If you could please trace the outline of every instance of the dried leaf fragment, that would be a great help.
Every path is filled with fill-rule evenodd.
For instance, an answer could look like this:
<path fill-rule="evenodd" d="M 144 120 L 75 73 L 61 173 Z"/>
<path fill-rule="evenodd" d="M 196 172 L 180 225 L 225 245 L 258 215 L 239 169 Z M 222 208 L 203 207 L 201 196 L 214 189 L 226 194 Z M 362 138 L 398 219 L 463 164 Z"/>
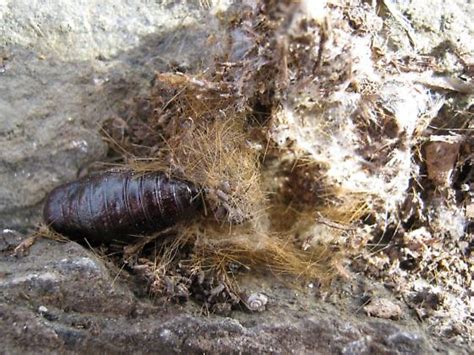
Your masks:
<path fill-rule="evenodd" d="M 435 137 L 432 137 L 430 142 L 425 147 L 425 157 L 427 166 L 428 176 L 435 184 L 441 187 L 446 187 L 450 185 L 452 172 L 459 152 L 460 143 L 449 139 L 451 137 L 446 137 L 446 139 L 442 139 L 444 137 L 439 137 L 440 139 L 432 139 Z"/>

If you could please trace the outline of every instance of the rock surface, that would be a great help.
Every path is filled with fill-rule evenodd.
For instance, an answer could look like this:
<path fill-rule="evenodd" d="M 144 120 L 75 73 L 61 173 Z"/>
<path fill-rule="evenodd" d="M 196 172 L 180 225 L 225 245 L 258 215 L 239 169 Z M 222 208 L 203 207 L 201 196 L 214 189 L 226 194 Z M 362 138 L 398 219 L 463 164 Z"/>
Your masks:
<path fill-rule="evenodd" d="M 74 242 L 62 243 L 43 239 L 36 242 L 25 256 L 13 256 L 13 248 L 22 238 L 7 231 L 0 239 L 0 324 L 4 352 L 41 353 L 93 350 L 103 352 L 212 353 L 331 353 L 352 354 L 379 353 L 402 354 L 424 354 L 446 349 L 440 343 L 431 341 L 413 320 L 407 319 L 396 322 L 366 317 L 360 310 L 341 307 L 345 300 L 337 300 L 337 306 L 316 299 L 314 292 L 286 288 L 270 277 L 252 281 L 254 286 L 269 297 L 267 311 L 254 313 L 234 311 L 232 317 L 202 316 L 198 305 L 190 302 L 184 305 L 158 304 L 131 291 L 132 287 L 127 272 L 108 268 L 93 254 Z"/>
<path fill-rule="evenodd" d="M 0 77 L 0 226 L 24 230 L 40 221 L 40 205 L 45 195 L 60 183 L 75 179 L 79 171 L 94 162 L 103 160 L 107 147 L 101 136 L 100 129 L 103 121 L 118 114 L 126 102 L 148 88 L 155 72 L 177 62 L 182 69 L 202 66 L 213 57 L 208 52 L 212 49 L 205 44 L 209 35 L 217 30 L 217 20 L 210 15 L 209 9 L 196 6 L 149 2 L 147 6 L 135 6 L 125 0 L 117 3 L 88 2 L 64 7 L 59 1 L 46 4 L 6 1 L 0 8 Z"/>
<path fill-rule="evenodd" d="M 269 298 L 266 310 L 260 313 L 232 312 L 232 318 L 214 316 L 202 317 L 199 305 L 190 302 L 185 305 L 157 304 L 139 292 L 128 274 L 107 266 L 96 256 L 78 244 L 38 240 L 26 256 L 14 256 L 14 249 L 24 238 L 13 230 L 25 231 L 41 220 L 40 207 L 44 197 L 54 186 L 74 178 L 92 162 L 101 160 L 106 155 L 106 145 L 101 138 L 100 125 L 104 119 L 120 114 L 124 103 L 148 89 L 155 71 L 177 65 L 184 69 L 194 66 L 205 66 L 212 50 L 207 40 L 219 34 L 218 21 L 211 15 L 222 2 L 209 9 L 201 7 L 206 1 L 177 5 L 167 1 L 147 1 L 138 6 L 125 0 L 108 3 L 92 1 L 64 6 L 59 2 L 34 2 L 6 0 L 0 6 L 0 225 L 3 231 L 0 237 L 0 332 L 4 353 L 94 352 L 225 353 L 328 353 L 355 354 L 383 353 L 396 354 L 422 354 L 438 352 L 468 353 L 468 349 L 458 348 L 429 337 L 410 310 L 403 308 L 402 319 L 393 321 L 368 317 L 364 313 L 364 291 L 358 290 L 356 299 L 351 298 L 354 290 L 347 291 L 347 297 L 328 297 L 329 301 L 319 301 L 313 291 L 286 288 L 271 277 L 249 281 L 248 285 Z M 459 24 L 448 16 L 443 26 Z M 468 2 L 459 0 L 461 10 Z"/>

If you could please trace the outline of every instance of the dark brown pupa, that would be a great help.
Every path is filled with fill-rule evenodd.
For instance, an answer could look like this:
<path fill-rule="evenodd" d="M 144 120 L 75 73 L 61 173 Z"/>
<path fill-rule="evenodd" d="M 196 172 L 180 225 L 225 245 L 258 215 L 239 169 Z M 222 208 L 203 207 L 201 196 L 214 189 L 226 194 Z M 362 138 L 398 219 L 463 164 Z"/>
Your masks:
<path fill-rule="evenodd" d="M 199 189 L 190 182 L 169 178 L 161 172 L 141 174 L 135 174 L 129 171 L 111 171 L 87 177 L 57 187 L 48 195 L 44 208 L 44 220 L 52 229 L 74 239 L 80 239 L 85 238 L 94 243 L 109 242 L 114 239 L 126 239 L 130 235 L 135 235 L 157 231 L 191 217 L 199 211 L 202 204 Z"/>

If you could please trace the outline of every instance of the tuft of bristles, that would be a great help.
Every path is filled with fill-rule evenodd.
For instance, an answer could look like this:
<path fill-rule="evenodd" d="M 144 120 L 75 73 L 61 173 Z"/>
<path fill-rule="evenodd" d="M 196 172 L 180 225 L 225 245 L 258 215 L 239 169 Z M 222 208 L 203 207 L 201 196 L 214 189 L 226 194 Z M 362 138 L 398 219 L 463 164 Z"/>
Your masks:
<path fill-rule="evenodd" d="M 195 238 L 195 246 L 193 254 L 189 262 L 203 270 L 213 270 L 223 274 L 230 274 L 232 268 L 257 271 L 262 269 L 270 271 L 276 275 L 291 275 L 299 277 L 303 280 L 313 279 L 325 284 L 330 280 L 334 269 L 331 265 L 334 261 L 326 245 L 305 251 L 295 245 L 291 235 L 276 235 L 257 233 L 252 229 L 246 230 L 238 229 L 226 232 L 222 230 L 212 228 L 196 229 L 186 231 Z M 214 235 L 213 239 L 208 237 Z"/>
<path fill-rule="evenodd" d="M 174 114 L 166 126 L 164 144 L 157 156 L 138 159 L 133 163 L 133 168 L 138 171 L 165 171 L 174 176 L 193 182 L 203 189 L 207 208 L 218 221 L 237 224 L 255 218 L 264 207 L 265 197 L 261 185 L 259 156 L 248 139 L 246 123 L 243 115 L 235 111 L 235 107 L 229 97 L 222 93 L 229 90 L 211 82 L 192 78 L 184 75 L 160 74 L 158 78 L 161 85 L 177 86 L 177 93 L 167 105 L 174 105 L 177 109 L 167 113 Z"/>
<path fill-rule="evenodd" d="M 320 218 L 336 219 L 338 223 L 351 224 L 365 212 L 364 199 L 351 204 L 336 187 L 327 185 L 327 166 L 298 155 L 285 164 L 285 153 L 275 142 L 270 130 L 288 83 L 286 55 L 288 48 L 286 31 L 294 19 L 291 10 L 299 7 L 286 1 L 278 6 L 247 8 L 242 12 L 229 17 L 229 53 L 216 60 L 215 66 L 201 73 L 157 73 L 149 98 L 137 102 L 147 102 L 145 113 L 137 103 L 135 118 L 132 109 L 123 130 L 108 130 L 110 138 L 123 147 L 116 150 L 124 156 L 124 162 L 137 172 L 163 171 L 174 177 L 190 181 L 202 189 L 205 208 L 203 217 L 194 222 L 176 226 L 165 235 L 149 236 L 126 248 L 124 259 L 131 268 L 146 279 L 151 294 L 181 300 L 192 294 L 210 304 L 239 302 L 238 272 L 269 271 L 276 275 L 292 275 L 302 280 L 328 285 L 335 276 L 340 254 L 328 243 L 305 245 L 299 238 L 302 230 L 312 225 Z M 289 17 L 282 20 L 279 11 Z"/>
<path fill-rule="evenodd" d="M 193 224 L 181 227 L 177 234 L 162 240 L 149 256 L 145 253 L 131 267 L 147 280 L 148 290 L 153 296 L 179 301 L 186 300 L 192 294 L 203 302 L 206 308 L 213 309 L 218 304 L 225 303 L 232 307 L 243 304 L 239 284 L 239 274 L 262 272 L 270 272 L 277 277 L 292 276 L 294 281 L 305 282 L 310 281 L 326 288 L 334 278 L 334 273 L 339 273 L 341 256 L 326 245 L 312 246 L 309 250 L 304 250 L 296 245 L 292 234 L 266 234 L 248 226 L 229 228 L 207 221 L 208 223 Z M 136 255 L 138 249 L 142 252 L 145 243 L 139 242 L 134 246 L 129 246 L 128 250 Z M 146 243 L 158 242 L 157 238 L 149 238 Z"/>

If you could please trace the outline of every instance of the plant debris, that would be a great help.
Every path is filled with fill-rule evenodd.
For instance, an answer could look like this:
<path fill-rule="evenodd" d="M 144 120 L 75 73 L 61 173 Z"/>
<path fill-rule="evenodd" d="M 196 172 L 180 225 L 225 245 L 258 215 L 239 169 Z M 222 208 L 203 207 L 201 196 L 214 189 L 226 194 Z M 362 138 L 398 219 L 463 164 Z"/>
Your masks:
<path fill-rule="evenodd" d="M 139 98 L 122 117 L 112 117 L 104 128 L 113 152 L 110 159 L 141 171 L 159 171 L 194 182 L 205 191 L 206 212 L 197 223 L 179 225 L 158 238 L 151 235 L 126 248 L 125 261 L 127 268 L 147 281 L 149 294 L 181 302 L 191 297 L 202 302 L 206 310 L 228 315 L 233 308 L 250 303 L 239 293 L 239 273 L 263 269 L 279 275 L 289 274 L 328 285 L 336 275 L 351 278 L 351 272 L 361 272 L 388 285 L 435 333 L 459 342 L 472 341 L 472 256 L 472 174 L 472 103 L 464 97 L 467 83 L 446 89 L 419 79 L 453 76 L 436 57 L 416 52 L 416 31 L 392 1 L 375 2 L 371 5 L 361 1 L 301 2 L 267 0 L 233 7 L 218 15 L 228 36 L 210 68 L 194 72 L 171 71 L 157 73 L 148 96 Z M 384 318 L 401 318 L 402 308 L 382 299 L 365 306 L 365 313 Z M 401 28 L 400 43 L 412 43 L 404 50 L 391 45 L 394 34 L 386 29 L 387 18 L 394 18 Z"/>

